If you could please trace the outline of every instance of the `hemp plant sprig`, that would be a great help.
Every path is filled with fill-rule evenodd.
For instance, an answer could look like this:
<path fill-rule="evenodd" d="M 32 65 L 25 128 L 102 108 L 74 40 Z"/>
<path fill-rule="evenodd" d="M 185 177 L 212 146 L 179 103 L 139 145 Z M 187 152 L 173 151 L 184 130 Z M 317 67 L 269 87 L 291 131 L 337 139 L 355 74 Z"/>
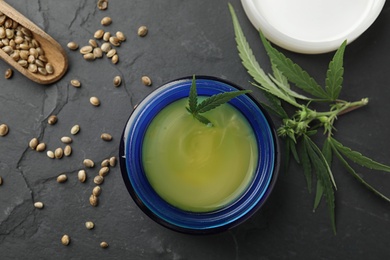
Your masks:
<path fill-rule="evenodd" d="M 202 123 L 209 126 L 213 126 L 210 120 L 201 114 L 213 109 L 223 104 L 228 102 L 232 99 L 243 94 L 250 93 L 250 90 L 240 90 L 228 92 L 225 92 L 213 95 L 203 100 L 202 102 L 198 103 L 198 98 L 196 82 L 195 76 L 194 74 L 192 81 L 189 94 L 187 110 L 192 116 Z"/>
<path fill-rule="evenodd" d="M 313 174 L 316 178 L 316 191 L 313 211 L 317 208 L 322 198 L 325 197 L 333 231 L 336 233 L 335 206 L 335 196 L 334 191 L 338 189 L 331 169 L 333 157 L 337 158 L 350 174 L 370 190 L 380 197 L 389 202 L 389 198 L 367 183 L 352 167 L 348 161 L 352 161 L 358 165 L 375 170 L 390 172 L 390 166 L 379 163 L 343 145 L 333 137 L 334 124 L 339 116 L 368 104 L 368 97 L 354 102 L 349 102 L 339 99 L 339 95 L 342 88 L 343 78 L 343 58 L 346 45 L 346 41 L 342 43 L 329 64 L 326 75 L 325 88 L 321 87 L 307 72 L 272 46 L 260 31 L 260 38 L 270 59 L 273 74 L 266 74 L 258 63 L 243 33 L 233 7 L 229 3 L 229 7 L 232 17 L 237 47 L 243 65 L 254 80 L 252 84 L 264 92 L 269 104 L 262 104 L 271 112 L 281 118 L 282 123 L 277 132 L 280 137 L 284 138 L 287 152 L 286 157 L 287 164 L 291 155 L 302 166 L 309 192 L 312 190 Z M 329 111 L 323 112 L 316 111 L 311 105 L 318 102 L 329 104 Z M 321 149 L 311 138 L 319 132 L 324 134 L 325 139 Z M 283 102 L 293 106 L 296 110 L 294 114 L 290 116 L 282 106 Z M 315 98 L 312 98 L 298 93 L 291 89 L 290 82 L 302 91 Z"/>

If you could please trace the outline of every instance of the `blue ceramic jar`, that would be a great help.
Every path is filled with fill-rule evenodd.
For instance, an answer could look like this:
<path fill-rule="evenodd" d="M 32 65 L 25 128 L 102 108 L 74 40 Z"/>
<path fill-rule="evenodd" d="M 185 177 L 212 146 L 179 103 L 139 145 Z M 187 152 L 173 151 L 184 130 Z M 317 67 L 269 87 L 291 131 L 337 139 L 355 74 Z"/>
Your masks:
<path fill-rule="evenodd" d="M 139 103 L 130 116 L 123 132 L 120 148 L 120 162 L 122 174 L 125 184 L 132 198 L 142 211 L 159 224 L 176 231 L 192 234 L 206 234 L 220 232 L 236 226 L 249 218 L 263 205 L 271 193 L 278 175 L 280 157 L 277 137 L 271 119 L 263 108 L 249 95 L 242 95 L 233 99 L 229 103 L 241 112 L 249 122 L 255 134 L 258 150 L 259 159 L 257 165 L 255 174 L 250 184 L 239 198 L 222 208 L 211 212 L 197 213 L 182 210 L 173 206 L 165 201 L 154 191 L 145 174 L 142 163 L 142 147 L 145 133 L 151 121 L 164 107 L 177 100 L 188 97 L 193 77 L 188 77 L 175 80 L 167 83 L 158 88 Z M 239 90 L 240 88 L 229 82 L 214 77 L 198 76 L 196 81 L 198 96 L 209 96 L 223 92 Z"/>

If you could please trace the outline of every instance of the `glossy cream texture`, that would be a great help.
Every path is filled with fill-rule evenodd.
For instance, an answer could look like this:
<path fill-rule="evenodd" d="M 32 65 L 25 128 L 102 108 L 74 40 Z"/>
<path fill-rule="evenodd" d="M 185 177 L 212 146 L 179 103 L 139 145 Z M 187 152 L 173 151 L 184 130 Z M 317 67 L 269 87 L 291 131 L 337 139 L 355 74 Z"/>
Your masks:
<path fill-rule="evenodd" d="M 252 180 L 258 161 L 258 149 L 253 131 L 246 119 L 232 105 L 226 104 L 203 114 L 213 123 L 213 127 L 206 126 L 195 119 L 186 111 L 187 99 L 181 99 L 164 108 L 153 120 L 148 128 L 144 139 L 142 157 L 144 169 L 149 182 L 155 191 L 166 201 L 172 205 L 187 211 L 200 212 L 206 212 L 218 209 L 233 201 L 239 197 Z"/>

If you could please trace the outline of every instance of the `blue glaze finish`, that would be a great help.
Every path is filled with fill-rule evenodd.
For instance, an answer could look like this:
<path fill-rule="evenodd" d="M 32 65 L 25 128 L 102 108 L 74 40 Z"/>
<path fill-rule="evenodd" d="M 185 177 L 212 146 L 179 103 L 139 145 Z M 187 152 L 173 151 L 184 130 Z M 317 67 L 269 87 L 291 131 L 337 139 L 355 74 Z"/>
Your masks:
<path fill-rule="evenodd" d="M 122 175 L 130 194 L 136 203 L 147 215 L 160 224 L 176 231 L 193 234 L 203 234 L 214 233 L 226 230 L 240 224 L 254 214 L 264 203 L 270 194 L 277 178 L 280 158 L 278 143 L 274 128 L 268 115 L 250 95 L 242 95 L 233 99 L 229 103 L 238 109 L 248 120 L 255 132 L 259 153 L 259 161 L 253 181 L 244 193 L 234 202 L 219 210 L 205 213 L 193 213 L 179 209 L 165 202 L 152 188 L 145 175 L 142 164 L 142 145 L 145 132 L 153 118 L 166 106 L 174 101 L 188 96 L 192 78 L 188 77 L 172 81 L 163 85 L 148 96 L 134 109 L 123 132 L 120 149 L 120 160 Z M 229 82 L 216 78 L 204 76 L 198 76 L 196 81 L 198 96 L 209 96 L 223 92 L 234 91 L 240 88 Z"/>

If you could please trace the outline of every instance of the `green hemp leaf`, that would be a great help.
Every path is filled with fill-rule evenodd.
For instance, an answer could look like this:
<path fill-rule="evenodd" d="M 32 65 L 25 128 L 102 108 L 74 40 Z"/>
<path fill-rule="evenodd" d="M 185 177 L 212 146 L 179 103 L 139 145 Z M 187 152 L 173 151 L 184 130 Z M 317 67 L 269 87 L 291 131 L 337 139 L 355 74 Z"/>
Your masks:
<path fill-rule="evenodd" d="M 186 108 L 189 113 L 193 115 L 193 117 L 202 123 L 206 125 L 213 126 L 213 124 L 205 117 L 199 114 L 212 110 L 223 104 L 228 102 L 232 99 L 238 96 L 252 92 L 249 90 L 241 90 L 237 91 L 225 92 L 213 95 L 203 100 L 202 102 L 198 103 L 198 98 L 196 82 L 195 76 L 194 74 L 192 81 L 190 89 L 188 101 L 188 105 Z"/>
<path fill-rule="evenodd" d="M 333 157 L 337 158 L 348 172 L 369 190 L 383 199 L 390 203 L 390 198 L 386 196 L 366 182 L 352 167 L 348 161 L 369 169 L 390 172 L 390 166 L 379 163 L 343 145 L 332 136 L 335 129 L 334 124 L 340 115 L 344 114 L 368 104 L 368 97 L 354 102 L 349 102 L 338 99 L 342 88 L 344 68 L 343 63 L 344 54 L 347 42 L 343 42 L 334 55 L 328 66 L 325 82 L 325 87 L 320 86 L 312 77 L 297 64 L 273 47 L 260 30 L 260 38 L 270 60 L 273 74 L 266 74 L 257 61 L 244 35 L 232 5 L 228 4 L 232 18 L 238 53 L 243 65 L 253 80 L 252 84 L 261 90 L 269 102 L 263 104 L 266 109 L 280 118 L 282 122 L 277 131 L 278 135 L 285 140 L 286 148 L 286 169 L 292 156 L 297 163 L 302 165 L 309 193 L 312 189 L 313 176 L 315 176 L 316 184 L 316 191 L 313 208 L 315 211 L 323 198 L 325 198 L 330 217 L 332 229 L 336 234 L 335 205 L 335 192 L 337 188 L 335 179 L 332 170 L 332 161 Z M 325 137 L 322 149 L 313 141 L 312 136 L 322 132 Z M 311 107 L 317 103 L 329 103 L 329 111 L 320 112 Z M 290 115 L 283 107 L 284 103 L 291 105 L 296 110 Z M 298 93 L 291 88 L 290 84 L 295 87 L 306 94 Z M 314 140 L 323 140 L 320 137 Z"/>

